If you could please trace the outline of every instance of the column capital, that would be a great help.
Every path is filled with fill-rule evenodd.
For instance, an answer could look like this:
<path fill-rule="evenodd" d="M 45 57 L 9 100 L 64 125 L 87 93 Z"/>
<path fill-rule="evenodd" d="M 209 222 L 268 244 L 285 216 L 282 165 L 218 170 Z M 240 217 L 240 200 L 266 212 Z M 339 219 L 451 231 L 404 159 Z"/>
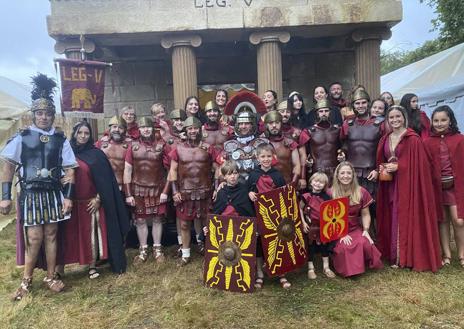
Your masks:
<path fill-rule="evenodd" d="M 68 52 L 80 52 L 82 47 L 81 43 L 79 39 L 65 39 L 67 40 L 58 41 L 55 43 L 54 50 L 59 54 L 64 54 Z M 94 42 L 86 38 L 84 41 L 83 47 L 85 51 L 85 53 L 92 53 L 95 51 L 96 47 Z"/>
<path fill-rule="evenodd" d="M 162 47 L 166 49 L 168 49 L 172 47 L 181 46 L 187 46 L 198 47 L 202 44 L 202 40 L 201 36 L 192 34 L 193 35 L 169 35 L 162 38 L 161 43 Z"/>
<path fill-rule="evenodd" d="M 268 42 L 274 42 L 287 43 L 290 39 L 290 33 L 283 31 L 271 31 L 263 32 L 265 31 L 261 32 L 254 32 L 250 34 L 249 39 L 250 43 L 254 44 L 252 45 L 257 45 L 261 43 Z"/>
<path fill-rule="evenodd" d="M 375 40 L 373 39 L 381 40 L 388 40 L 391 36 L 392 34 L 390 29 L 388 28 L 374 28 L 370 29 L 359 29 L 354 31 L 351 36 L 354 42 L 360 42 L 364 40 Z"/>

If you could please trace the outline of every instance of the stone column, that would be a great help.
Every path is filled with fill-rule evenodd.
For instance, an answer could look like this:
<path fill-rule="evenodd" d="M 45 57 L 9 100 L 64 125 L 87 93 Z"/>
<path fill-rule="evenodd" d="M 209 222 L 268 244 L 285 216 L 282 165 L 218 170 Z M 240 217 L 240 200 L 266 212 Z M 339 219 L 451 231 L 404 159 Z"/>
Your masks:
<path fill-rule="evenodd" d="M 193 48 L 201 45 L 202 41 L 201 37 L 197 35 L 176 35 L 164 37 L 161 42 L 162 47 L 166 49 L 173 48 L 172 53 L 172 66 L 173 82 L 174 106 L 176 109 L 180 109 L 184 107 L 185 100 L 190 96 L 197 96 L 198 92 L 197 77 L 196 56 Z"/>
<path fill-rule="evenodd" d="M 259 96 L 262 96 L 266 90 L 274 90 L 277 94 L 279 102 L 282 98 L 283 91 L 282 82 L 282 58 L 280 46 L 280 43 L 287 43 L 290 39 L 290 35 L 288 32 L 276 31 L 274 32 L 255 32 L 250 35 L 249 39 L 252 44 L 258 46 L 257 51 L 257 74 L 258 92 Z"/>
<path fill-rule="evenodd" d="M 66 58 L 71 59 L 75 59 L 79 60 L 82 59 L 82 54 L 81 50 L 84 49 L 85 54 L 89 54 L 95 52 L 95 44 L 91 41 L 86 39 L 82 47 L 80 40 L 75 40 L 57 41 L 54 48 L 57 53 L 61 54 L 65 54 Z M 72 133 L 72 127 L 81 119 L 75 118 L 69 118 L 64 117 L 64 124 L 62 128 L 69 139 Z M 97 119 L 87 119 L 91 127 L 94 139 L 97 140 L 98 136 L 98 123 Z"/>
<path fill-rule="evenodd" d="M 372 100 L 380 95 L 380 49 L 381 41 L 386 40 L 391 37 L 391 30 L 382 28 L 381 29 L 361 30 L 357 30 L 352 33 L 352 38 L 355 42 L 355 78 L 356 84 L 360 84 L 365 86 Z"/>

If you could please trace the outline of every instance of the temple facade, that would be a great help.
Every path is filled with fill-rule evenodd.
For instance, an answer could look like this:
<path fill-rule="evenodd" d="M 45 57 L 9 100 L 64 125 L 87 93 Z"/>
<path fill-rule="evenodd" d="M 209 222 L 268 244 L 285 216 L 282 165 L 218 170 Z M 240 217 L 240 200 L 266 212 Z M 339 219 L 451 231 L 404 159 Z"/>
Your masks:
<path fill-rule="evenodd" d="M 403 19 L 401 0 L 153 0 L 51 0 L 51 15 L 47 18 L 49 35 L 56 40 L 55 51 L 70 58 L 80 58 L 82 45 L 88 59 L 111 62 L 113 67 L 108 68 L 105 93 L 105 113 L 108 118 L 124 105 L 134 105 L 138 115 L 146 115 L 154 102 L 165 102 L 168 110 L 184 107 L 185 98 L 192 95 L 199 96 L 202 105 L 211 99 L 214 90 L 220 87 L 228 88 L 232 93 L 241 89 L 253 90 L 260 96 L 268 89 L 276 90 L 279 99 L 285 99 L 289 92 L 296 90 L 305 96 L 307 104 L 312 104 L 312 92 L 316 84 L 328 85 L 335 80 L 341 82 L 347 92 L 354 84 L 363 84 L 374 98 L 380 93 L 380 43 L 391 36 L 391 27 Z"/>

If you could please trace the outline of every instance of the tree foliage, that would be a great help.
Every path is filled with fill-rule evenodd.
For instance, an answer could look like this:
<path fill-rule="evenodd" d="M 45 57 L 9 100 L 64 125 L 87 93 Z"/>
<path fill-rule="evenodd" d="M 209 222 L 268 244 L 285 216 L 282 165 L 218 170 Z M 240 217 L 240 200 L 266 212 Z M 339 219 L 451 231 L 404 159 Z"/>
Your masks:
<path fill-rule="evenodd" d="M 420 0 L 421 3 L 425 3 L 436 10 L 437 17 L 431 21 L 433 29 L 439 31 L 439 36 L 436 40 L 427 41 L 421 46 L 413 50 L 407 51 L 396 51 L 390 52 L 386 51 L 382 51 L 381 56 L 381 74 L 385 74 L 434 54 L 458 44 L 464 42 L 464 0 Z"/>

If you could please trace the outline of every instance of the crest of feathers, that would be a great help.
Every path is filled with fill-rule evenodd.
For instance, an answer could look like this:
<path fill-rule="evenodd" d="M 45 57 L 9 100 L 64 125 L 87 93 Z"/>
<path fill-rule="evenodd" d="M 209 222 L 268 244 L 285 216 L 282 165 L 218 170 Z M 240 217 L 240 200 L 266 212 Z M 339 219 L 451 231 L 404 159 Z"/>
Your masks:
<path fill-rule="evenodd" d="M 40 98 L 45 98 L 53 103 L 53 97 L 55 93 L 56 83 L 54 79 L 47 77 L 45 74 L 39 73 L 32 77 L 32 84 L 33 88 L 31 92 L 31 97 L 33 101 Z"/>

